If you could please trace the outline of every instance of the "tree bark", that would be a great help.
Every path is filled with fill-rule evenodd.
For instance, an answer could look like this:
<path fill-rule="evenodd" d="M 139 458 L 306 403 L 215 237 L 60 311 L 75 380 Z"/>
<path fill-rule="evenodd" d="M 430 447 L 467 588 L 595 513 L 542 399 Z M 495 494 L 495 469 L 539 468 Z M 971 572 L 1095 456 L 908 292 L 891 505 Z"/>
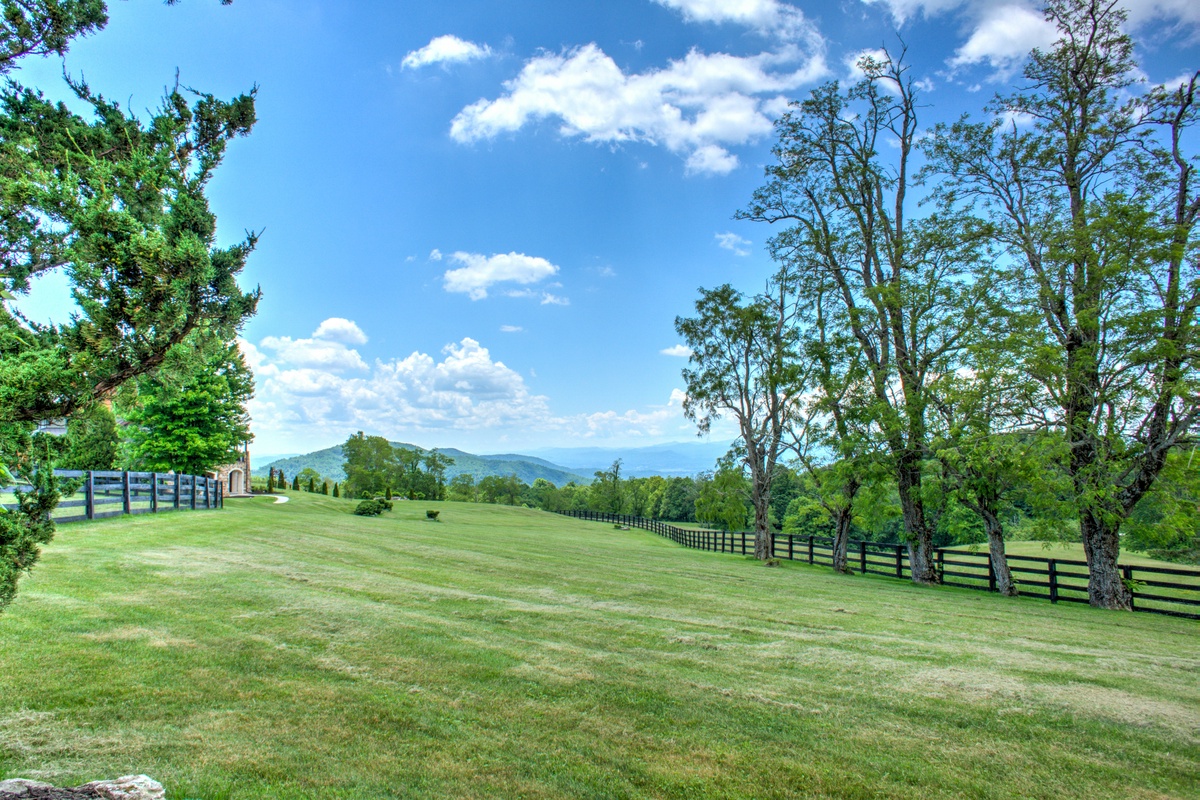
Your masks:
<path fill-rule="evenodd" d="M 849 478 L 842 488 L 843 503 L 834 511 L 835 533 L 833 548 L 833 567 L 836 572 L 843 573 L 849 573 L 848 560 L 848 544 L 853 515 L 853 502 L 860 485 L 857 480 Z"/>
<path fill-rule="evenodd" d="M 920 584 L 939 584 L 940 580 L 936 567 L 932 534 L 925 519 L 923 502 L 920 496 L 921 484 L 921 465 L 919 455 L 907 452 L 898 456 L 896 473 L 909 555 L 912 582 Z"/>
<path fill-rule="evenodd" d="M 997 515 L 990 510 L 980 508 L 979 512 L 987 534 L 989 547 L 989 556 L 996 586 L 997 592 L 1004 596 L 1016 597 L 1018 593 L 1006 556 L 1003 529 L 1002 523 Z"/>
<path fill-rule="evenodd" d="M 755 558 L 764 561 L 774 557 L 773 539 L 769 515 L 769 488 L 764 491 L 756 482 L 752 492 L 752 503 L 754 507 L 755 519 Z"/>
<path fill-rule="evenodd" d="M 1083 512 L 1080 517 L 1080 528 L 1089 572 L 1088 591 L 1090 605 L 1101 608 L 1120 610 L 1132 610 L 1132 593 L 1124 583 L 1118 563 L 1119 549 L 1119 526 L 1112 524 L 1106 525 L 1091 512 Z"/>

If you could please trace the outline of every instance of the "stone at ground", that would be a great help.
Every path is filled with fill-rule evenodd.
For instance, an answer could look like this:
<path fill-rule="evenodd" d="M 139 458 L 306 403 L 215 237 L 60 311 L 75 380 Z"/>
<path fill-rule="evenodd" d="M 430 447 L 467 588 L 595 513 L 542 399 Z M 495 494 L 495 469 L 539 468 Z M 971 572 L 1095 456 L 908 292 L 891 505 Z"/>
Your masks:
<path fill-rule="evenodd" d="M 19 778 L 0 781 L 0 800 L 165 800 L 165 791 L 162 785 L 146 775 L 131 775 L 114 780 L 96 781 L 72 788 L 59 788 L 47 783 Z"/>
<path fill-rule="evenodd" d="M 123 776 L 115 780 L 97 781 L 86 784 L 79 788 L 92 789 L 97 792 L 98 796 L 110 800 L 165 800 L 165 791 L 163 786 L 155 780 L 145 775 Z"/>

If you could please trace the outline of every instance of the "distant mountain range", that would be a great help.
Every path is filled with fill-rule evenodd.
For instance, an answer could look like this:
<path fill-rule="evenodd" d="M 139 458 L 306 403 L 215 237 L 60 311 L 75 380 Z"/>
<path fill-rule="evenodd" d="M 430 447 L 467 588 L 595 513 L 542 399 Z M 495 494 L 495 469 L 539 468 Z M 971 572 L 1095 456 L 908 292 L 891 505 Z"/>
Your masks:
<path fill-rule="evenodd" d="M 476 455 L 452 448 L 445 448 L 438 451 L 454 459 L 454 463 L 447 469 L 447 479 L 463 473 L 471 473 L 477 481 L 488 476 L 507 476 L 515 473 L 524 483 L 531 484 L 540 477 L 560 487 L 571 481 L 585 485 L 591 482 L 591 472 L 581 474 L 541 458 L 512 454 L 490 455 Z M 283 469 L 286 477 L 290 478 L 306 468 L 312 468 L 323 476 L 339 482 L 345 479 L 343 468 L 345 460 L 341 444 L 303 455 L 273 459 L 254 466 L 252 472 L 253 476 L 266 477 L 271 467 Z M 425 449 L 406 443 L 392 442 L 393 446 L 425 452 Z"/>
<path fill-rule="evenodd" d="M 622 459 L 622 474 L 631 477 L 644 477 L 653 475 L 674 476 L 689 476 L 714 468 L 716 460 L 727 452 L 731 444 L 727 442 L 693 441 L 689 442 L 676 442 L 643 447 L 617 448 L 584 447 L 574 448 L 549 448 L 530 450 L 531 454 L 564 466 L 568 469 L 591 476 L 595 471 L 609 469 L 615 459 Z"/>
<path fill-rule="evenodd" d="M 448 479 L 463 473 L 470 473 L 478 480 L 491 475 L 504 476 L 515 474 L 528 485 L 540 477 L 560 487 L 571 481 L 581 484 L 591 483 L 595 471 L 607 470 L 616 459 L 622 459 L 622 474 L 627 477 L 668 476 L 690 476 L 713 468 L 716 460 L 728 451 L 729 443 L 697 442 L 670 443 L 645 447 L 617 448 L 584 447 L 580 448 L 550 448 L 534 450 L 529 454 L 474 455 L 451 447 L 438 451 L 454 459 L 454 463 L 447 471 Z M 344 480 L 342 445 L 332 447 L 306 454 L 261 459 L 252 471 L 255 476 L 266 477 L 271 467 L 282 468 L 289 478 L 306 468 L 312 468 L 323 476 L 338 481 Z M 425 451 L 412 444 L 392 442 L 393 446 Z"/>

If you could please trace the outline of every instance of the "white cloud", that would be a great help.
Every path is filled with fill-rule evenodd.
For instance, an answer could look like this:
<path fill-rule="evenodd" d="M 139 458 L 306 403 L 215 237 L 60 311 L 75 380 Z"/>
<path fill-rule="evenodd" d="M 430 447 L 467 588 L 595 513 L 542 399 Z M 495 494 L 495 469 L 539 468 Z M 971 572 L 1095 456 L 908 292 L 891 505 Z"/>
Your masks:
<path fill-rule="evenodd" d="M 519 326 L 505 324 L 500 326 L 500 331 L 506 333 L 517 333 L 523 331 L 523 327 Z"/>
<path fill-rule="evenodd" d="M 278 369 L 289 369 L 296 373 L 292 378 L 306 385 L 315 379 L 306 373 L 312 370 L 341 373 L 364 371 L 368 369 L 367 364 L 351 346 L 365 344 L 368 338 L 355 323 L 349 320 L 334 317 L 324 320 L 313 333 L 311 338 L 265 337 L 256 348 L 248 343 L 242 352 L 247 352 L 248 362 L 258 375 L 260 366 L 270 365 Z M 263 351 L 271 351 L 270 357 L 264 355 Z"/>
<path fill-rule="evenodd" d="M 489 350 L 474 339 L 464 338 L 443 348 L 437 356 L 415 351 L 406 357 L 376 361 L 368 366 L 355 351 L 334 341 L 269 336 L 256 345 L 243 340 L 238 343 L 257 377 L 257 392 L 249 407 L 260 441 L 276 443 L 339 439 L 358 430 L 391 438 L 413 439 L 424 434 L 430 445 L 445 444 L 448 438 L 464 435 L 497 437 L 511 431 L 553 437 L 554 441 L 633 439 L 659 436 L 689 428 L 681 411 L 682 391 L 674 390 L 666 404 L 622 411 L 604 411 L 554 416 L 547 397 L 532 393 L 521 374 L 493 357 Z M 308 357 L 314 344 L 340 347 L 362 366 L 348 371 L 339 361 Z"/>
<path fill-rule="evenodd" d="M 670 347 L 660 350 L 660 354 L 673 357 L 678 357 L 687 358 L 691 356 L 693 351 L 685 345 L 681 344 L 677 344 Z"/>
<path fill-rule="evenodd" d="M 440 250 L 435 248 L 429 253 L 429 260 L 437 262 L 438 261 L 442 261 L 444 256 Z"/>
<path fill-rule="evenodd" d="M 716 233 L 715 238 L 720 248 L 728 250 L 739 256 L 747 256 L 750 252 L 749 247 L 752 242 L 732 232 Z"/>
<path fill-rule="evenodd" d="M 681 12 L 685 20 L 690 22 L 739 24 L 753 29 L 764 35 L 773 36 L 792 41 L 817 36 L 815 28 L 804 16 L 802 11 L 794 6 L 775 0 L 653 0 L 658 4 Z"/>
<path fill-rule="evenodd" d="M 560 268 L 543 258 L 513 252 L 488 256 L 458 251 L 450 255 L 450 260 L 463 266 L 449 270 L 443 275 L 445 291 L 465 293 L 473 300 L 486 298 L 488 289 L 497 283 L 508 282 L 523 284 L 536 283 L 558 273 Z"/>
<path fill-rule="evenodd" d="M 437 63 L 460 63 L 489 56 L 491 52 L 490 47 L 463 40 L 453 35 L 442 35 L 434 38 L 425 46 L 406 55 L 402 62 L 404 68 L 414 69 Z"/>
<path fill-rule="evenodd" d="M 342 343 L 348 345 L 361 345 L 366 344 L 368 340 L 364 332 L 353 322 L 347 319 L 335 317 L 324 320 L 313 333 L 313 338 L 321 338 Z"/>
<path fill-rule="evenodd" d="M 461 144 L 490 139 L 542 120 L 559 120 L 559 134 L 597 143 L 641 142 L 664 146 L 686 158 L 689 172 L 726 174 L 739 163 L 727 148 L 757 140 L 773 131 L 773 118 L 764 112 L 767 102 L 774 102 L 778 93 L 792 91 L 827 74 L 822 50 L 803 56 L 796 45 L 787 45 L 774 52 L 745 57 L 692 51 L 663 69 L 628 75 L 594 43 L 558 54 L 544 53 L 527 62 L 517 77 L 505 83 L 505 94 L 494 100 L 481 100 L 463 109 L 451 123 L 451 136 Z"/>
<path fill-rule="evenodd" d="M 1026 57 L 1034 47 L 1045 48 L 1053 44 L 1057 37 L 1057 32 L 1053 24 L 1047 21 L 1040 12 L 1018 4 L 1012 4 L 990 8 L 978 22 L 967 41 L 957 49 L 955 54 L 948 62 L 951 67 L 987 63 L 1001 76 L 1010 74 Z"/>
<path fill-rule="evenodd" d="M 558 296 L 548 292 L 542 294 L 541 305 L 558 305 L 565 306 L 570 305 L 569 298 Z"/>

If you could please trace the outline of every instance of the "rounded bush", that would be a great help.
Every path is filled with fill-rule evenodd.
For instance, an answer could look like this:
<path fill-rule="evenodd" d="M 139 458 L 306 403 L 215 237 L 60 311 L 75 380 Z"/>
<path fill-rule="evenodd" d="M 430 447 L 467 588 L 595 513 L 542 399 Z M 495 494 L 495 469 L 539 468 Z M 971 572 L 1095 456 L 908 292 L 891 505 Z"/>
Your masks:
<path fill-rule="evenodd" d="M 363 500 L 358 504 L 353 513 L 362 516 L 377 516 L 383 512 L 383 506 L 375 500 Z"/>

